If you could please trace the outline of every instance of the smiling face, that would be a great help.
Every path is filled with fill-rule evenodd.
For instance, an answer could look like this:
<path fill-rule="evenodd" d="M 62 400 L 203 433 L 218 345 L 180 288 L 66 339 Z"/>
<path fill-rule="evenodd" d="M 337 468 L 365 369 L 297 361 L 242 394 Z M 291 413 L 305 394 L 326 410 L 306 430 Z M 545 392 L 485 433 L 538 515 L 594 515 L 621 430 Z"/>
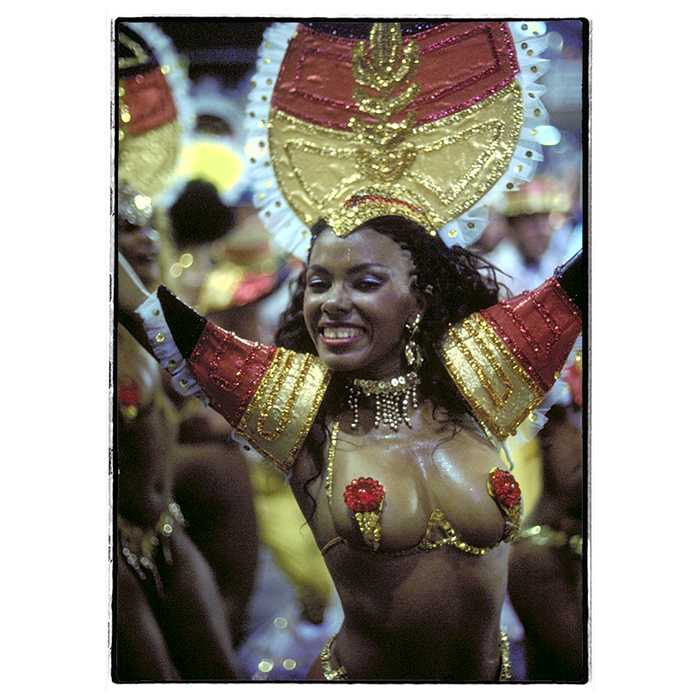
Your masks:
<path fill-rule="evenodd" d="M 404 250 L 392 239 L 368 227 L 362 227 L 344 238 L 340 238 L 330 229 L 326 229 L 317 237 L 312 250 L 306 275 L 304 302 L 304 317 L 307 329 L 321 359 L 331 370 L 351 373 L 368 378 L 384 378 L 401 373 L 406 321 L 413 321 L 424 306 L 411 289 L 413 262 L 409 252 Z"/>

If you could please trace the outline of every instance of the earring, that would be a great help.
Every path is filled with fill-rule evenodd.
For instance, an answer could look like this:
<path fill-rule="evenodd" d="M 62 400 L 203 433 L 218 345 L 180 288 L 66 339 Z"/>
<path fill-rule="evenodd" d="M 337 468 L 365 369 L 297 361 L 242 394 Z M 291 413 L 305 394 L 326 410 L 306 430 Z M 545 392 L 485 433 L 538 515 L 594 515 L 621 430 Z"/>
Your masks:
<path fill-rule="evenodd" d="M 408 339 L 404 349 L 404 354 L 409 368 L 417 372 L 423 362 L 423 354 L 416 340 L 418 328 L 422 317 L 420 312 L 412 322 L 406 322 L 405 327 L 408 332 Z"/>

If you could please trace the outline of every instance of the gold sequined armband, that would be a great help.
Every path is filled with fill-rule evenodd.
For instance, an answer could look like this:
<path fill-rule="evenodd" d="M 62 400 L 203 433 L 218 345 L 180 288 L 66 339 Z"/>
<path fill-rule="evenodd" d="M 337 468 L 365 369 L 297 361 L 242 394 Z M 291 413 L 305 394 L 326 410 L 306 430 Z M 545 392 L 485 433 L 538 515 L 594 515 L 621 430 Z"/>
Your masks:
<path fill-rule="evenodd" d="M 475 312 L 461 323 L 450 327 L 439 349 L 442 361 L 466 401 L 483 427 L 502 440 L 515 433 L 519 425 L 542 400 L 544 396 L 543 392 L 523 368 L 516 357 L 482 316 Z"/>
<path fill-rule="evenodd" d="M 315 356 L 297 353 L 278 347 L 272 363 L 265 373 L 236 430 L 247 439 L 256 450 L 273 461 L 277 466 L 286 471 L 292 466 L 314 420 L 326 391 L 330 377 L 330 371 Z"/>

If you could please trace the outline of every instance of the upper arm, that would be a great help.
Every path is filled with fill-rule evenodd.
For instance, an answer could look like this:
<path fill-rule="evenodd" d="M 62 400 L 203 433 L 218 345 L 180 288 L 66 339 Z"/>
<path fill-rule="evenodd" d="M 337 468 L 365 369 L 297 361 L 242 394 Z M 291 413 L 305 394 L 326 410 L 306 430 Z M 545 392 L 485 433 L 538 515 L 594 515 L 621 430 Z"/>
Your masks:
<path fill-rule="evenodd" d="M 171 374 L 173 387 L 181 394 L 200 396 L 227 419 L 233 428 L 258 451 L 286 472 L 295 461 L 318 411 L 330 378 L 330 372 L 316 357 L 245 340 L 209 322 L 177 299 L 164 288 L 159 288 L 158 297 L 150 297 L 139 311 L 155 354 L 165 369 Z"/>
<path fill-rule="evenodd" d="M 500 441 L 515 433 L 531 412 L 540 405 L 562 369 L 582 329 L 581 313 L 555 278 L 550 278 L 535 290 L 498 303 L 451 326 L 439 344 L 439 352 L 444 365 L 471 411 L 484 427 Z"/>

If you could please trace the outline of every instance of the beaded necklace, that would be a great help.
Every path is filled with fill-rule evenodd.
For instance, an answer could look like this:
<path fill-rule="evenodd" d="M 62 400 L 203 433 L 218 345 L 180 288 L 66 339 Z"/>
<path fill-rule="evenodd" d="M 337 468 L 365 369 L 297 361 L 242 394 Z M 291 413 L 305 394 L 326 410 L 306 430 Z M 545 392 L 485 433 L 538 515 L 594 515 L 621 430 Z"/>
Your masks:
<path fill-rule="evenodd" d="M 411 371 L 404 375 L 382 380 L 356 379 L 347 387 L 348 391 L 347 402 L 353 413 L 351 428 L 355 431 L 359 426 L 359 400 L 361 395 L 374 398 L 374 427 L 378 428 L 382 424 L 389 425 L 393 430 L 398 431 L 400 423 L 405 423 L 410 429 L 411 425 L 408 415 L 409 400 L 414 409 L 418 408 L 417 388 L 420 382 L 418 375 L 415 371 Z"/>

